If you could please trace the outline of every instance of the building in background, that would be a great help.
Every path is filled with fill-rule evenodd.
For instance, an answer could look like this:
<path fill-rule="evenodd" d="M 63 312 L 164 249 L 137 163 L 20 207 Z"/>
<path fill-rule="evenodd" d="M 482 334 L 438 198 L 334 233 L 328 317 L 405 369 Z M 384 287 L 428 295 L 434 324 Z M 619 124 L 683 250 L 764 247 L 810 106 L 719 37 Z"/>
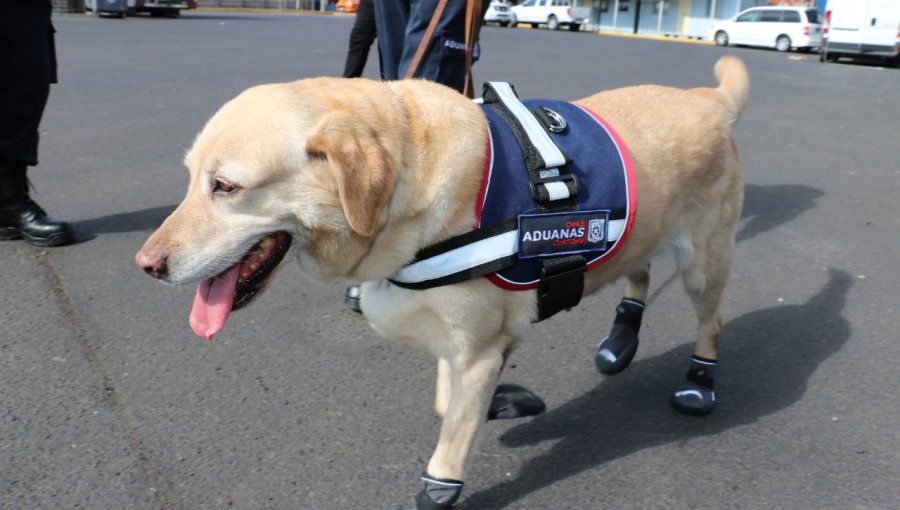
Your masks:
<path fill-rule="evenodd" d="M 752 7 L 777 4 L 788 5 L 805 5 L 817 7 L 822 11 L 826 0 L 595 0 L 591 2 L 578 2 L 583 4 L 592 3 L 594 28 L 604 31 L 608 31 L 688 37 L 706 39 L 713 20 L 730 18 L 745 9 Z"/>

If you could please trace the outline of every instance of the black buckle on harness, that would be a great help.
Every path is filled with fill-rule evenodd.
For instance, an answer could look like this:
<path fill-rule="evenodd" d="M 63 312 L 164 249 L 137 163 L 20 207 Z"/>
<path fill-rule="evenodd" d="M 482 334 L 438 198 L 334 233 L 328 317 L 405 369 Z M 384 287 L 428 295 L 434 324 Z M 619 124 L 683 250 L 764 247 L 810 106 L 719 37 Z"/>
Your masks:
<path fill-rule="evenodd" d="M 536 178 L 530 179 L 529 187 L 532 198 L 539 204 L 543 205 L 558 199 L 551 198 L 551 194 L 547 188 L 547 183 L 560 182 L 566 186 L 569 195 L 562 200 L 573 198 L 578 194 L 580 187 L 577 177 L 573 174 L 563 173 L 565 174 L 556 175 L 543 178 Z"/>
<path fill-rule="evenodd" d="M 584 288 L 584 273 L 586 269 L 586 261 L 582 255 L 573 255 L 546 259 L 542 260 L 541 281 L 538 291 L 538 322 L 550 317 L 560 311 L 569 309 L 579 304 Z"/>

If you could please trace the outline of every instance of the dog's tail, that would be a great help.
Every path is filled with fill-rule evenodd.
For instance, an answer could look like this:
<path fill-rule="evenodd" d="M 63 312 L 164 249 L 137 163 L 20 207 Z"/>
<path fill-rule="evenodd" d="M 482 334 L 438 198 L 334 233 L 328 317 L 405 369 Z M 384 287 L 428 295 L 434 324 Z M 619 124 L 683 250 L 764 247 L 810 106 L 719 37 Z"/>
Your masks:
<path fill-rule="evenodd" d="M 719 83 L 717 91 L 725 97 L 728 107 L 732 114 L 732 124 L 736 123 L 740 116 L 746 103 L 750 87 L 750 81 L 748 72 L 742 60 L 734 56 L 726 56 L 719 59 L 715 66 L 715 75 Z"/>

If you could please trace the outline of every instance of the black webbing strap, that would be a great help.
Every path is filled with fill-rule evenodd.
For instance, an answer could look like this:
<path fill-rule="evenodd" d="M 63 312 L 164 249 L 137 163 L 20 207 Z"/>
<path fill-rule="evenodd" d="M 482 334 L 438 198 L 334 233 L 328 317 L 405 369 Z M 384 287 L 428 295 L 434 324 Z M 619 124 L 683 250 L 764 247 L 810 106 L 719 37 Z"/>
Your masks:
<path fill-rule="evenodd" d="M 526 169 L 528 173 L 530 190 L 532 197 L 541 208 L 542 212 L 555 212 L 573 210 L 575 206 L 575 197 L 579 190 L 579 184 L 576 176 L 565 171 L 564 165 L 572 161 L 570 157 L 559 149 L 565 159 L 565 164 L 555 168 L 556 172 L 548 175 L 545 171 L 550 168 L 539 151 L 528 137 L 527 132 L 520 121 L 503 102 L 491 83 L 484 83 L 483 103 L 489 107 L 503 119 L 509 127 L 524 155 Z M 569 199 L 551 201 L 546 185 L 552 182 L 562 182 L 569 191 Z M 546 113 L 539 108 L 532 113 L 542 126 L 548 127 L 548 121 Z M 514 87 L 509 85 L 510 89 L 515 93 Z"/>
<path fill-rule="evenodd" d="M 538 322 L 550 317 L 560 311 L 572 308 L 579 303 L 584 291 L 584 275 L 586 268 L 585 258 L 581 255 L 573 255 L 561 257 L 546 258 L 542 260 L 541 281 L 538 291 Z"/>
<path fill-rule="evenodd" d="M 565 164 L 555 169 L 554 175 L 547 175 L 547 165 L 537 148 L 533 144 L 519 120 L 504 103 L 495 89 L 490 83 L 485 83 L 483 97 L 484 103 L 506 121 L 518 143 L 524 155 L 529 178 L 531 194 L 541 212 L 558 212 L 576 210 L 576 196 L 579 190 L 578 182 L 575 176 L 566 171 L 565 167 L 572 159 L 564 153 Z M 567 256 L 542 258 L 542 264 L 540 286 L 538 290 L 538 322 L 550 317 L 560 311 L 574 307 L 580 302 L 584 288 L 584 273 L 586 269 L 586 262 L 583 255 L 571 255 Z M 546 184 L 552 182 L 563 182 L 569 193 L 569 198 L 558 200 L 551 200 Z M 540 108 L 533 113 L 542 126 L 549 130 L 556 121 Z"/>

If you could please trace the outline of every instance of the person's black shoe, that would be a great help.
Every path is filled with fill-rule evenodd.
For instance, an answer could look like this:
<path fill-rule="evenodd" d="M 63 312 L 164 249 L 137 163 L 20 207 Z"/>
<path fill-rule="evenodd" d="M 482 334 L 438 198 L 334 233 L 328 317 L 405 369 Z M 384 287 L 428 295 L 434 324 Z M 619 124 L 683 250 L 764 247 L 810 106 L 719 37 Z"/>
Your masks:
<path fill-rule="evenodd" d="M 74 240 L 74 231 L 69 223 L 49 217 L 43 209 L 30 198 L 9 203 L 0 204 L 0 240 L 9 240 L 23 238 L 33 245 L 45 247 L 58 246 L 70 243 Z"/>

